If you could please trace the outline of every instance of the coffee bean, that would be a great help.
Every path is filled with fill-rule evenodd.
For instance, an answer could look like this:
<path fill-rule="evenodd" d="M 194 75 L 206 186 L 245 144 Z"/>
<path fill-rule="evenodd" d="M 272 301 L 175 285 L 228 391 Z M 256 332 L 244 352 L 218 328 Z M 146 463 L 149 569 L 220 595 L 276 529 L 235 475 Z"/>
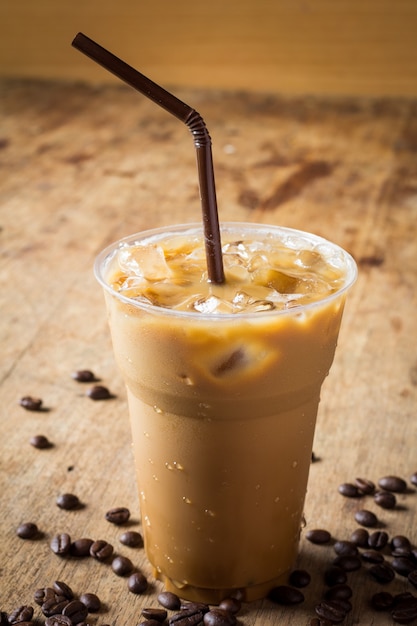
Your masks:
<path fill-rule="evenodd" d="M 33 539 L 37 537 L 39 533 L 38 528 L 36 524 L 31 522 L 26 522 L 19 525 L 16 531 L 16 533 L 20 538 L 25 539 Z"/>
<path fill-rule="evenodd" d="M 70 601 L 63 596 L 58 595 L 54 593 L 54 597 L 46 600 L 41 606 L 42 613 L 47 617 L 54 616 L 52 615 L 62 614 L 63 610 Z"/>
<path fill-rule="evenodd" d="M 377 525 L 378 521 L 377 517 L 374 513 L 366 509 L 362 509 L 357 511 L 354 515 L 356 522 L 365 527 L 373 527 Z"/>
<path fill-rule="evenodd" d="M 88 614 L 88 610 L 86 606 L 79 600 L 71 600 L 65 607 L 62 612 L 63 615 L 69 617 L 72 623 L 73 624 L 77 624 L 85 620 Z"/>
<path fill-rule="evenodd" d="M 105 519 L 110 522 L 116 525 L 120 525 L 125 523 L 129 520 L 130 516 L 130 512 L 128 508 L 124 507 L 116 507 L 107 511 L 105 515 Z"/>
<path fill-rule="evenodd" d="M 95 376 L 93 372 L 89 370 L 79 370 L 72 373 L 72 378 L 78 382 L 83 382 L 81 383 L 90 382 L 95 382 L 98 380 Z"/>
<path fill-rule="evenodd" d="M 411 551 L 411 543 L 409 539 L 405 536 L 401 535 L 396 535 L 391 539 L 390 544 L 391 550 L 393 551 L 398 549 Z"/>
<path fill-rule="evenodd" d="M 333 561 L 333 565 L 342 569 L 346 572 L 350 572 L 359 570 L 362 564 L 359 555 L 338 555 Z"/>
<path fill-rule="evenodd" d="M 104 386 L 100 385 L 95 385 L 87 391 L 86 395 L 91 399 L 96 401 L 101 400 L 106 400 L 110 399 L 114 397 L 110 392 L 108 388 Z"/>
<path fill-rule="evenodd" d="M 407 484 L 405 480 L 397 476 L 385 476 L 378 481 L 378 485 L 383 489 L 390 492 L 401 493 L 405 492 L 407 488 Z"/>
<path fill-rule="evenodd" d="M 368 545 L 369 533 L 365 528 L 356 528 L 351 535 L 351 542 L 358 546 L 359 547 L 367 547 Z"/>
<path fill-rule="evenodd" d="M 148 585 L 147 579 L 142 573 L 138 572 L 134 572 L 129 576 L 128 583 L 128 588 L 131 593 L 138 594 L 142 594 L 147 589 Z M 165 607 L 168 608 L 170 607 Z"/>
<path fill-rule="evenodd" d="M 304 596 L 302 592 L 295 588 L 288 585 L 281 585 L 273 588 L 268 594 L 268 599 L 277 604 L 284 605 L 293 605 L 301 603 L 304 601 Z"/>
<path fill-rule="evenodd" d="M 378 611 L 386 611 L 390 609 L 393 605 L 394 601 L 394 597 L 390 593 L 386 592 L 380 592 L 373 595 L 371 599 L 371 603 L 373 608 Z"/>
<path fill-rule="evenodd" d="M 384 562 L 384 557 L 381 553 L 374 550 L 367 550 L 362 552 L 361 556 L 364 561 L 370 563 L 374 564 L 378 564 Z"/>
<path fill-rule="evenodd" d="M 71 543 L 70 548 L 70 554 L 75 557 L 86 557 L 90 556 L 90 550 L 93 543 L 94 543 L 92 539 L 88 538 L 79 538 Z"/>
<path fill-rule="evenodd" d="M 336 553 L 337 554 L 343 556 L 353 556 L 358 554 L 358 549 L 356 545 L 352 541 L 348 541 L 344 540 L 345 541 L 336 541 L 333 547 Z"/>
<path fill-rule="evenodd" d="M 389 538 L 387 533 L 384 531 L 376 531 L 371 533 L 369 537 L 368 542 L 369 547 L 375 550 L 382 550 L 388 543 Z"/>
<path fill-rule="evenodd" d="M 0 611 L 0 626 L 10 626 L 7 613 L 4 611 Z"/>
<path fill-rule="evenodd" d="M 165 609 L 161 609 L 149 607 L 146 607 L 142 609 L 141 613 L 146 619 L 150 619 L 155 620 L 160 623 L 164 621 L 167 617 L 167 612 Z"/>
<path fill-rule="evenodd" d="M 408 580 L 416 589 L 417 587 L 417 569 L 414 569 L 413 571 L 408 574 Z"/>
<path fill-rule="evenodd" d="M 311 581 L 311 577 L 309 573 L 305 570 L 300 569 L 292 571 L 289 577 L 289 585 L 298 588 L 303 588 L 309 585 Z"/>
<path fill-rule="evenodd" d="M 69 553 L 71 545 L 71 540 L 70 536 L 66 533 L 62 533 L 55 535 L 52 539 L 50 543 L 50 547 L 53 552 L 58 555 L 65 555 Z"/>
<path fill-rule="evenodd" d="M 62 615 L 53 615 L 51 616 L 46 618 L 45 622 L 45 626 L 73 626 L 73 624 L 70 618 L 66 616 Z"/>
<path fill-rule="evenodd" d="M 345 497 L 352 498 L 357 498 L 362 496 L 363 495 L 357 486 L 351 483 L 343 483 L 339 485 L 338 489 L 339 493 Z"/>
<path fill-rule="evenodd" d="M 190 601 L 181 601 L 181 610 L 193 611 L 197 611 L 203 613 L 203 614 L 209 611 L 210 609 L 209 605 L 205 603 L 194 601 L 196 602 Z"/>
<path fill-rule="evenodd" d="M 131 560 L 126 557 L 122 556 L 118 556 L 113 559 L 111 565 L 112 569 L 116 575 L 121 576 L 126 576 L 132 573 L 133 568 L 133 564 Z"/>
<path fill-rule="evenodd" d="M 377 505 L 385 509 L 391 509 L 395 508 L 396 504 L 396 498 L 393 492 L 386 491 L 379 491 L 374 496 L 374 500 Z"/>
<path fill-rule="evenodd" d="M 35 435 L 30 438 L 29 443 L 34 447 L 38 449 L 47 449 L 53 446 L 52 445 L 52 444 L 46 436 L 42 435 Z"/>
<path fill-rule="evenodd" d="M 74 599 L 74 594 L 72 590 L 65 582 L 61 581 L 54 581 L 53 585 L 53 589 L 56 594 L 60 596 L 64 597 L 70 600 Z"/>
<path fill-rule="evenodd" d="M 386 584 L 392 581 L 395 577 L 395 573 L 393 569 L 389 564 L 384 562 L 384 563 L 372 565 L 368 570 L 371 577 L 381 584 Z"/>
<path fill-rule="evenodd" d="M 318 616 L 322 619 L 328 620 L 333 624 L 341 623 L 345 619 L 346 615 L 346 611 L 336 602 L 324 600 L 326 601 L 323 601 L 315 607 L 315 611 Z"/>
<path fill-rule="evenodd" d="M 37 589 L 34 593 L 34 601 L 40 606 L 46 602 L 46 601 L 57 598 L 56 597 L 56 595 L 55 590 L 49 587 L 45 587 L 47 588 L 41 588 Z"/>
<path fill-rule="evenodd" d="M 96 594 L 92 593 L 84 593 L 80 595 L 79 599 L 86 607 L 89 613 L 96 612 L 100 610 L 101 606 L 101 602 L 99 598 Z"/>
<path fill-rule="evenodd" d="M 24 408 L 29 411 L 39 411 L 41 410 L 43 401 L 39 398 L 35 398 L 31 396 L 25 396 L 20 399 L 20 405 Z"/>
<path fill-rule="evenodd" d="M 32 606 L 26 605 L 22 605 L 16 609 L 8 616 L 8 620 L 10 624 L 16 624 L 22 622 L 27 622 L 32 620 L 33 615 L 34 611 Z"/>
<path fill-rule="evenodd" d="M 351 587 L 346 584 L 339 584 L 331 587 L 326 591 L 324 596 L 326 600 L 349 600 L 352 596 L 352 591 Z"/>
<path fill-rule="evenodd" d="M 365 478 L 356 478 L 354 483 L 356 487 L 360 490 L 361 493 L 365 495 L 369 495 L 373 493 L 375 490 L 375 484 L 371 481 Z"/>
<path fill-rule="evenodd" d="M 410 573 L 415 570 L 415 565 L 413 561 L 409 558 L 403 557 L 396 557 L 391 561 L 391 565 L 395 572 L 401 576 L 408 577 Z"/>
<path fill-rule="evenodd" d="M 143 537 L 139 532 L 135 531 L 125 531 L 119 538 L 120 542 L 124 545 L 131 547 L 143 547 Z"/>
<path fill-rule="evenodd" d="M 90 555 L 99 561 L 104 561 L 112 556 L 113 552 L 113 546 L 105 540 L 97 540 L 93 542 L 90 548 Z"/>
<path fill-rule="evenodd" d="M 241 601 L 236 598 L 230 597 L 222 600 L 219 604 L 219 608 L 233 614 L 237 614 L 241 609 Z"/>
<path fill-rule="evenodd" d="M 347 576 L 346 572 L 342 568 L 338 566 L 332 565 L 326 569 L 324 573 L 324 577 L 325 583 L 329 586 L 333 586 L 341 584 L 345 584 L 347 580 Z"/>
<path fill-rule="evenodd" d="M 181 605 L 181 601 L 179 597 L 175 594 L 171 592 L 166 591 L 160 593 L 157 597 L 158 602 L 167 609 L 172 610 L 179 610 Z"/>
<path fill-rule="evenodd" d="M 203 612 L 197 609 L 189 608 L 190 609 L 185 609 L 178 612 L 169 617 L 168 624 L 169 622 L 169 626 L 198 626 L 202 623 L 203 617 Z"/>
<path fill-rule="evenodd" d="M 204 626 L 234 626 L 237 622 L 235 615 L 227 611 L 223 610 L 219 608 L 213 608 L 208 612 L 204 614 L 203 622 Z"/>
<path fill-rule="evenodd" d="M 408 597 L 403 599 L 397 603 L 395 597 L 394 600 L 395 607 L 391 612 L 391 616 L 394 621 L 401 624 L 407 624 L 411 622 L 417 618 L 417 598 L 413 596 Z"/>
<path fill-rule="evenodd" d="M 57 498 L 56 503 L 59 508 L 66 510 L 73 510 L 79 508 L 81 505 L 80 501 L 77 495 L 70 493 L 60 494 Z"/>
<path fill-rule="evenodd" d="M 306 532 L 306 537 L 311 543 L 316 544 L 324 544 L 329 543 L 331 539 L 331 535 L 329 531 L 322 529 L 313 529 Z"/>

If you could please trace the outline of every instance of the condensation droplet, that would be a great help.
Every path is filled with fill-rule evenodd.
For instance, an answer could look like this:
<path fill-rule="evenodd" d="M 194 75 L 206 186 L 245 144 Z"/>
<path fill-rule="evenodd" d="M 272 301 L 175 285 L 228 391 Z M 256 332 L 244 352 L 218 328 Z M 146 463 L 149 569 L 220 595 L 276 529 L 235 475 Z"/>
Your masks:
<path fill-rule="evenodd" d="M 300 523 L 301 529 L 303 529 L 307 526 L 307 522 L 304 514 L 303 513 L 301 520 L 301 525 Z"/>
<path fill-rule="evenodd" d="M 144 431 L 143 434 L 146 438 L 149 438 L 150 436 L 150 434 L 146 431 Z"/>
<path fill-rule="evenodd" d="M 192 503 L 190 499 L 188 497 L 184 496 L 182 498 L 183 502 L 187 504 L 191 504 Z"/>
<path fill-rule="evenodd" d="M 259 490 L 261 487 L 260 483 L 259 485 L 258 483 L 255 487 L 256 490 Z"/>
<path fill-rule="evenodd" d="M 172 471 L 173 469 L 174 471 L 174 466 L 167 462 L 166 461 L 165 466 L 167 469 Z"/>
<path fill-rule="evenodd" d="M 174 461 L 173 464 L 176 470 L 177 469 L 179 471 L 183 471 L 184 469 L 183 465 L 180 463 L 176 461 Z"/>
<path fill-rule="evenodd" d="M 204 512 L 207 515 L 211 517 L 215 517 L 216 515 L 217 514 L 213 511 L 209 509 L 205 509 Z"/>
<path fill-rule="evenodd" d="M 280 497 L 278 496 L 276 496 L 274 500 L 275 503 L 278 503 L 280 501 Z"/>
<path fill-rule="evenodd" d="M 149 518 L 146 514 L 144 518 L 145 524 L 147 527 L 151 527 L 151 523 Z"/>
<path fill-rule="evenodd" d="M 163 414 L 163 410 L 159 408 L 159 407 L 155 405 L 153 408 L 155 412 L 159 414 Z"/>
<path fill-rule="evenodd" d="M 295 469 L 298 465 L 298 461 L 293 461 L 292 465 L 292 469 L 293 468 Z"/>
<path fill-rule="evenodd" d="M 159 481 L 159 479 L 156 474 L 153 474 L 152 477 L 154 481 Z"/>

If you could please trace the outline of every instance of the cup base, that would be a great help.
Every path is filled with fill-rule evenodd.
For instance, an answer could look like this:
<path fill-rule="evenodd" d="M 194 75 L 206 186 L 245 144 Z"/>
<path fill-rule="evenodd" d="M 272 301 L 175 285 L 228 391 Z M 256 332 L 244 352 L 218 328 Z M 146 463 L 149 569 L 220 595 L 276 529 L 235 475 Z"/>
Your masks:
<path fill-rule="evenodd" d="M 288 583 L 289 572 L 286 572 L 278 577 L 269 581 L 246 587 L 225 589 L 203 588 L 179 583 L 154 570 L 154 577 L 164 583 L 165 590 L 174 593 L 183 599 L 194 602 L 201 602 L 212 605 L 217 605 L 223 600 L 227 598 L 233 597 L 243 602 L 251 602 L 265 598 L 274 587 Z"/>

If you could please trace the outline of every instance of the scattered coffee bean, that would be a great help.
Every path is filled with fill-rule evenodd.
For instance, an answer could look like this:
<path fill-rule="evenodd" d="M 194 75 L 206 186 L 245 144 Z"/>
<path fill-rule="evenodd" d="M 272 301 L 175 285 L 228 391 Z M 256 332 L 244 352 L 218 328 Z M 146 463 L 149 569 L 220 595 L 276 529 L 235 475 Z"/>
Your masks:
<path fill-rule="evenodd" d="M 385 559 L 384 558 L 384 557 L 381 553 L 374 550 L 366 550 L 362 552 L 361 557 L 365 562 L 375 564 L 383 563 Z"/>
<path fill-rule="evenodd" d="M 367 547 L 368 545 L 369 533 L 365 528 L 357 528 L 351 535 L 351 539 L 350 537 L 351 542 L 355 544 L 359 547 Z"/>
<path fill-rule="evenodd" d="M 204 626 L 234 626 L 237 622 L 236 618 L 234 614 L 219 608 L 213 608 L 208 612 L 204 614 L 203 622 Z"/>
<path fill-rule="evenodd" d="M 325 544 L 330 542 L 331 536 L 330 532 L 324 529 L 313 529 L 306 532 L 306 537 L 311 543 L 316 544 Z"/>
<path fill-rule="evenodd" d="M 219 604 L 219 608 L 233 614 L 237 614 L 241 609 L 241 601 L 236 598 L 230 597 L 222 600 Z"/>
<path fill-rule="evenodd" d="M 356 478 L 354 482 L 355 486 L 359 489 L 361 493 L 365 495 L 368 495 L 372 494 L 375 490 L 375 484 L 371 481 L 367 479 L 363 478 Z"/>
<path fill-rule="evenodd" d="M 131 593 L 137 594 L 141 594 L 146 590 L 148 586 L 148 582 L 146 578 L 142 573 L 138 572 L 134 572 L 129 576 L 128 581 L 128 588 Z M 170 608 L 169 606 L 165 608 Z"/>
<path fill-rule="evenodd" d="M 413 571 L 408 574 L 408 580 L 416 589 L 417 587 L 417 569 L 414 569 Z"/>
<path fill-rule="evenodd" d="M 71 544 L 71 539 L 69 534 L 65 533 L 56 534 L 52 539 L 50 543 L 50 547 L 53 552 L 58 555 L 65 555 L 70 552 Z"/>
<path fill-rule="evenodd" d="M 275 587 L 270 591 L 268 595 L 268 599 L 277 604 L 284 605 L 293 605 L 301 603 L 304 601 L 304 596 L 302 592 L 295 588 L 291 586 L 287 585 L 281 585 L 276 587 Z"/>
<path fill-rule="evenodd" d="M 298 569 L 291 572 L 289 578 L 289 582 L 290 586 L 298 588 L 303 588 L 309 585 L 311 581 L 311 575 L 305 570 Z"/>
<path fill-rule="evenodd" d="M 9 614 L 8 619 L 9 623 L 12 624 L 31 621 L 33 616 L 34 611 L 32 606 L 26 605 L 22 605 Z"/>
<path fill-rule="evenodd" d="M 349 600 L 352 596 L 352 590 L 350 586 L 346 584 L 339 584 L 331 587 L 325 592 L 324 598 L 327 600 Z"/>
<path fill-rule="evenodd" d="M 343 541 L 336 541 L 333 547 L 336 553 L 341 556 L 353 556 L 358 554 L 358 550 L 357 546 L 354 542 L 345 540 Z"/>
<path fill-rule="evenodd" d="M 351 498 L 357 498 L 362 496 L 363 495 L 359 488 L 355 485 L 351 483 L 343 483 L 339 485 L 338 490 L 340 494 L 346 497 Z"/>
<path fill-rule="evenodd" d="M 412 559 L 405 557 L 396 557 L 391 561 L 391 565 L 395 572 L 401 576 L 408 577 L 410 573 L 416 569 L 416 566 Z"/>
<path fill-rule="evenodd" d="M 100 385 L 95 385 L 87 391 L 86 395 L 91 399 L 96 401 L 99 400 L 105 400 L 110 399 L 114 397 L 110 392 L 108 388 L 104 386 Z"/>
<path fill-rule="evenodd" d="M 394 621 L 401 624 L 407 624 L 413 622 L 417 617 L 417 598 L 413 596 L 410 596 L 399 601 L 398 602 L 397 597 L 394 597 L 394 607 L 391 612 L 391 616 Z"/>
<path fill-rule="evenodd" d="M 94 543 L 92 539 L 88 538 L 81 538 L 72 542 L 70 546 L 70 554 L 75 557 L 86 557 L 90 556 L 90 550 L 93 543 Z"/>
<path fill-rule="evenodd" d="M 90 555 L 99 561 L 104 561 L 112 556 L 113 552 L 113 546 L 105 540 L 97 540 L 93 542 L 90 548 Z"/>
<path fill-rule="evenodd" d="M 9 626 L 9 622 L 7 613 L 4 611 L 0 611 L 0 626 Z"/>
<path fill-rule="evenodd" d="M 31 396 L 25 396 L 20 399 L 20 405 L 24 408 L 29 411 L 40 411 L 42 407 L 43 401 L 39 398 L 35 398 Z"/>
<path fill-rule="evenodd" d="M 79 371 L 75 371 L 71 374 L 72 378 L 78 382 L 86 383 L 87 382 L 95 382 L 98 380 L 92 371 L 88 370 L 77 370 Z"/>
<path fill-rule="evenodd" d="M 411 551 L 411 545 L 410 541 L 406 536 L 400 535 L 396 535 L 391 539 L 390 544 L 390 546 L 392 551 L 398 550 L 403 550 L 408 551 L 409 554 Z"/>
<path fill-rule="evenodd" d="M 61 581 L 54 581 L 53 585 L 53 589 L 55 593 L 68 599 L 71 600 L 74 598 L 74 594 L 72 590 L 65 582 Z"/>
<path fill-rule="evenodd" d="M 155 620 L 160 623 L 165 621 L 168 615 L 166 610 L 165 609 L 161 609 L 149 607 L 146 607 L 142 609 L 141 614 L 147 619 L 151 619 Z"/>
<path fill-rule="evenodd" d="M 332 565 L 325 570 L 324 575 L 324 579 L 326 584 L 331 587 L 336 585 L 343 584 L 347 583 L 347 575 L 345 570 L 338 566 Z"/>
<path fill-rule="evenodd" d="M 350 572 L 355 571 L 360 569 L 362 565 L 360 557 L 357 555 L 338 555 L 333 561 L 333 565 L 340 568 L 346 572 Z"/>
<path fill-rule="evenodd" d="M 396 497 L 393 492 L 387 491 L 380 491 L 374 494 L 374 499 L 375 503 L 379 506 L 385 509 L 391 509 L 395 508 L 396 504 Z"/>
<path fill-rule="evenodd" d="M 118 556 L 113 559 L 111 565 L 112 569 L 116 575 L 121 576 L 126 576 L 132 573 L 133 569 L 133 564 L 131 560 L 126 557 L 122 556 Z"/>
<path fill-rule="evenodd" d="M 199 626 L 202 622 L 204 613 L 196 608 L 187 608 L 189 609 L 184 609 L 170 616 L 168 622 L 169 626 Z"/>
<path fill-rule="evenodd" d="M 36 538 L 39 534 L 39 530 L 36 524 L 31 522 L 26 522 L 19 525 L 16 531 L 16 533 L 20 538 L 25 539 L 32 539 Z"/>
<path fill-rule="evenodd" d="M 70 601 L 66 598 L 58 595 L 54 593 L 54 595 L 52 598 L 48 598 L 41 606 L 41 610 L 45 617 L 49 617 L 54 615 L 61 614 L 63 610 Z"/>
<path fill-rule="evenodd" d="M 361 509 L 356 512 L 354 517 L 355 517 L 356 522 L 365 527 L 373 527 L 377 525 L 378 521 L 377 517 L 374 513 L 370 511 L 365 509 Z"/>
<path fill-rule="evenodd" d="M 124 545 L 131 547 L 143 547 L 143 537 L 139 532 L 135 531 L 125 531 L 119 538 L 120 542 Z"/>
<path fill-rule="evenodd" d="M 74 624 L 78 624 L 86 619 L 88 614 L 88 610 L 86 606 L 79 600 L 72 600 L 65 606 L 62 612 L 63 615 L 69 617 L 73 625 Z"/>
<path fill-rule="evenodd" d="M 369 537 L 368 542 L 369 547 L 375 550 L 382 550 L 388 543 L 389 538 L 387 533 L 384 531 L 376 531 L 371 533 Z"/>
<path fill-rule="evenodd" d="M 84 593 L 80 595 L 79 599 L 86 607 L 89 613 L 96 612 L 100 610 L 101 606 L 101 602 L 99 598 L 96 594 L 92 593 Z"/>
<path fill-rule="evenodd" d="M 194 601 L 196 602 L 182 601 L 181 602 L 181 610 L 193 611 L 197 611 L 204 614 L 210 610 L 210 606 L 205 603 Z"/>
<path fill-rule="evenodd" d="M 331 624 L 335 624 L 340 623 L 345 619 L 347 613 L 337 602 L 333 601 L 328 601 L 323 601 L 315 607 L 315 611 L 318 616 L 322 619 L 328 620 Z"/>
<path fill-rule="evenodd" d="M 29 443 L 34 447 L 38 449 L 47 449 L 52 447 L 52 444 L 46 436 L 42 435 L 35 435 L 30 438 Z"/>
<path fill-rule="evenodd" d="M 391 593 L 385 592 L 378 592 L 373 595 L 371 599 L 371 603 L 373 608 L 378 611 L 386 611 L 392 608 L 394 602 L 394 598 Z"/>
<path fill-rule="evenodd" d="M 369 574 L 378 582 L 382 584 L 386 584 L 392 581 L 395 577 L 395 573 L 392 567 L 388 563 L 384 562 L 379 564 L 372 565 L 369 569 Z"/>
<path fill-rule="evenodd" d="M 385 476 L 378 481 L 378 485 L 383 489 L 387 491 L 398 493 L 402 493 L 406 491 L 407 487 L 406 481 L 401 478 L 397 476 Z"/>
<path fill-rule="evenodd" d="M 57 614 L 46 618 L 45 622 L 45 626 L 73 626 L 73 624 L 70 618 L 61 614 Z"/>
<path fill-rule="evenodd" d="M 77 495 L 70 493 L 65 493 L 59 495 L 56 501 L 57 506 L 62 509 L 67 510 L 73 510 L 79 508 L 81 505 L 80 501 Z"/>
<path fill-rule="evenodd" d="M 181 605 L 181 601 L 179 597 L 175 594 L 171 592 L 166 591 L 160 593 L 157 597 L 158 602 L 167 609 L 175 611 L 180 609 Z"/>
<path fill-rule="evenodd" d="M 129 520 L 130 516 L 130 512 L 128 508 L 124 507 L 116 507 L 107 511 L 105 515 L 105 519 L 110 522 L 116 525 L 121 525 L 125 523 Z"/>
<path fill-rule="evenodd" d="M 34 593 L 34 601 L 40 606 L 42 606 L 46 601 L 57 598 L 56 597 L 55 590 L 49 587 L 45 587 L 47 588 L 41 588 L 37 589 Z"/>

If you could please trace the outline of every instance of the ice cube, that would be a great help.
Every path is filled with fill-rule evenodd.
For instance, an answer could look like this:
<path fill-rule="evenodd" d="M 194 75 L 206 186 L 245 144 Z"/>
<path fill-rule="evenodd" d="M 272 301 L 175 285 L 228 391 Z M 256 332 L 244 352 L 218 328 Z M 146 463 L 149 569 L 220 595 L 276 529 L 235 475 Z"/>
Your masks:
<path fill-rule="evenodd" d="M 157 244 L 152 245 L 121 248 L 118 257 L 120 268 L 128 274 L 142 277 L 149 281 L 153 282 L 163 280 L 171 276 L 171 271 L 166 262 L 163 249 Z"/>
<path fill-rule="evenodd" d="M 218 296 L 210 295 L 206 297 L 201 297 L 193 301 L 192 306 L 193 309 L 203 314 L 230 313 L 232 312 L 232 305 L 228 302 L 217 297 Z"/>

